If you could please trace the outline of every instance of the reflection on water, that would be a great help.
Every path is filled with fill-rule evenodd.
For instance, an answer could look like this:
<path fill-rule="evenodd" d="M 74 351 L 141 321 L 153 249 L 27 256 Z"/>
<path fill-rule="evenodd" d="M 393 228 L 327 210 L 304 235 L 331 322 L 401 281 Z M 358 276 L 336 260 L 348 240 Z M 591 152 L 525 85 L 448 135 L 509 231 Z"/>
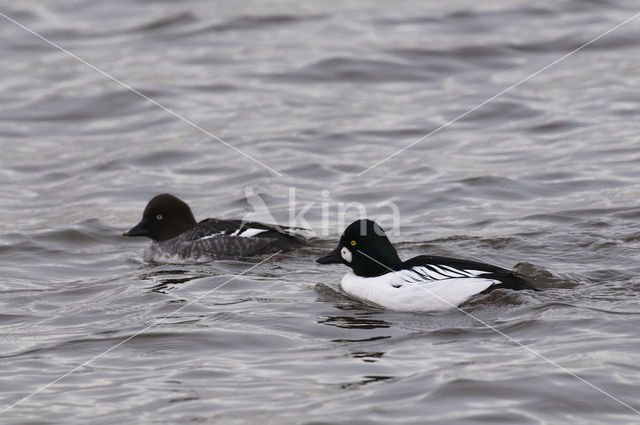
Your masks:
<path fill-rule="evenodd" d="M 358 389 L 364 386 L 375 383 L 379 383 L 384 381 L 393 379 L 393 376 L 363 376 L 361 380 L 357 382 L 344 383 L 340 385 L 340 388 L 350 390 Z"/>
<path fill-rule="evenodd" d="M 163 293 L 167 293 L 177 286 L 187 283 L 195 279 L 199 279 L 207 275 L 193 274 L 190 270 L 176 269 L 163 267 L 161 270 L 154 270 L 148 273 L 144 273 L 140 276 L 140 280 L 153 282 L 153 286 L 150 289 L 155 292 Z M 174 277 L 183 275 L 185 277 Z"/>
<path fill-rule="evenodd" d="M 383 352 L 371 352 L 357 351 L 353 351 L 349 353 L 351 354 L 350 355 L 355 358 L 362 359 L 362 361 L 372 363 L 383 357 L 385 353 Z"/>
<path fill-rule="evenodd" d="M 321 324 L 343 328 L 352 329 L 370 329 L 387 328 L 391 326 L 391 325 L 383 320 L 375 319 L 373 314 L 365 313 L 360 313 L 355 316 L 331 316 L 318 321 Z"/>
<path fill-rule="evenodd" d="M 325 325 L 351 329 L 366 329 L 389 328 L 390 324 L 380 319 L 376 319 L 378 313 L 381 309 L 369 306 L 357 300 L 351 298 L 335 290 L 331 287 L 321 283 L 317 283 L 314 288 L 319 295 L 319 301 L 324 302 L 331 301 L 339 311 L 353 313 L 350 315 L 334 315 L 321 318 L 318 323 Z"/>

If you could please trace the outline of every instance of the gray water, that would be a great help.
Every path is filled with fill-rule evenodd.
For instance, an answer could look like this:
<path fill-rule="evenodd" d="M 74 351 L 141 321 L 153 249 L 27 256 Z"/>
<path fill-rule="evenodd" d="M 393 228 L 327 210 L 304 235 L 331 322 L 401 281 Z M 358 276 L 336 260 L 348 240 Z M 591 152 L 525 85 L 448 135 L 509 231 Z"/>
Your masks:
<path fill-rule="evenodd" d="M 640 18 L 635 19 L 362 175 L 366 169 L 640 12 L 639 3 L 614 0 L 372 2 L 108 1 L 58 0 L 0 3 L 1 12 L 242 151 L 245 156 L 0 16 L 0 404 L 2 424 L 132 424 L 216 423 L 220 424 L 639 423 L 640 280 L 640 203 Z M 473 299 L 457 310 L 440 313 L 400 313 L 364 305 L 341 294 L 337 286 L 345 267 L 316 265 L 313 260 L 335 245 L 341 222 L 358 218 L 357 208 L 339 216 L 348 203 L 360 203 L 372 219 L 388 213 L 383 201 L 397 205 L 401 228 L 391 236 L 402 258 L 428 253 L 485 261 L 525 273 L 545 291 L 496 294 Z M 139 220 L 146 202 L 157 193 L 172 192 L 190 203 L 197 217 L 240 218 L 253 212 L 244 188 L 252 189 L 281 224 L 310 204 L 304 219 L 319 234 L 310 247 L 262 262 L 263 258 L 180 264 L 145 261 L 146 240 L 122 238 L 121 233 Z"/>

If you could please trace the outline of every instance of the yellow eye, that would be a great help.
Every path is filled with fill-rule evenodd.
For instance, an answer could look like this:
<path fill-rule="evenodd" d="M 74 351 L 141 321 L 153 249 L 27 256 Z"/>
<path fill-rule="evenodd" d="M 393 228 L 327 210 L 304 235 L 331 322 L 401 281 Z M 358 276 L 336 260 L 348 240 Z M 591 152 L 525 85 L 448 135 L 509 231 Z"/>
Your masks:
<path fill-rule="evenodd" d="M 351 246 L 356 246 L 356 242 L 355 240 L 351 240 L 351 243 L 350 241 Z"/>

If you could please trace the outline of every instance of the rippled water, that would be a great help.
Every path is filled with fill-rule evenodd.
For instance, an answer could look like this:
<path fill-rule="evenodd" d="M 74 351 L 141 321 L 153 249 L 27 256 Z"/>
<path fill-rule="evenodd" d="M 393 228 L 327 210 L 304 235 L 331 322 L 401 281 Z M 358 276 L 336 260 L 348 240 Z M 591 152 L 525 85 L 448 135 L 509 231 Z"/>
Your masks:
<path fill-rule="evenodd" d="M 637 3 L 613 0 L 525 1 L 344 2 L 56 1 L 1 2 L 1 12 L 268 166 L 271 171 L 0 16 L 0 261 L 2 265 L 0 327 L 1 423 L 305 423 L 312 424 L 489 423 L 638 423 L 639 346 L 640 166 L 640 18 L 635 19 L 364 174 L 373 165 L 640 12 Z M 342 208 L 350 221 L 359 213 L 347 203 L 360 203 L 372 219 L 390 213 L 384 202 L 393 202 L 400 210 L 400 230 L 392 236 L 403 258 L 428 253 L 475 259 L 522 271 L 546 290 L 539 293 L 503 293 L 472 300 L 462 308 L 495 330 L 458 311 L 427 314 L 400 313 L 369 307 L 341 295 L 336 286 L 346 269 L 312 262 L 336 242 Z M 311 246 L 260 264 L 258 259 L 190 264 L 149 263 L 143 259 L 147 241 L 122 239 L 121 232 L 138 221 L 148 198 L 169 191 L 190 202 L 196 217 L 242 217 L 253 210 L 245 198 L 245 187 L 252 187 L 282 224 L 299 211 L 320 236 Z M 330 232 L 319 231 L 328 218 Z"/>

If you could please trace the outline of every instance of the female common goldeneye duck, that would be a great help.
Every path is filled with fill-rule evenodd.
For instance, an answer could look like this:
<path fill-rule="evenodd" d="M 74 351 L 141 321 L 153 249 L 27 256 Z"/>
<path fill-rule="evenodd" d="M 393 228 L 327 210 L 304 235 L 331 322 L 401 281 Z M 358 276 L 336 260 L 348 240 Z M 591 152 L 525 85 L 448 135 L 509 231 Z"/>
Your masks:
<path fill-rule="evenodd" d="M 151 199 L 144 210 L 142 220 L 135 226 L 122 235 L 127 236 L 143 236 L 151 238 L 154 242 L 150 252 L 152 259 L 160 256 L 177 257 L 183 259 L 197 259 L 203 257 L 210 259 L 219 259 L 245 257 L 293 249 L 306 245 L 305 239 L 296 233 L 294 228 L 239 220 L 226 220 L 211 218 L 196 222 L 190 208 L 185 202 L 170 194 L 160 194 Z"/>
<path fill-rule="evenodd" d="M 341 287 L 343 291 L 354 297 L 386 308 L 403 311 L 442 311 L 456 307 L 476 294 L 485 293 L 499 288 L 539 290 L 521 276 L 514 272 L 487 264 L 472 261 L 425 255 L 416 257 L 403 262 L 380 226 L 370 220 L 357 220 L 346 228 L 336 249 L 315 261 L 322 264 L 341 263 L 353 269 L 342 278 Z"/>

